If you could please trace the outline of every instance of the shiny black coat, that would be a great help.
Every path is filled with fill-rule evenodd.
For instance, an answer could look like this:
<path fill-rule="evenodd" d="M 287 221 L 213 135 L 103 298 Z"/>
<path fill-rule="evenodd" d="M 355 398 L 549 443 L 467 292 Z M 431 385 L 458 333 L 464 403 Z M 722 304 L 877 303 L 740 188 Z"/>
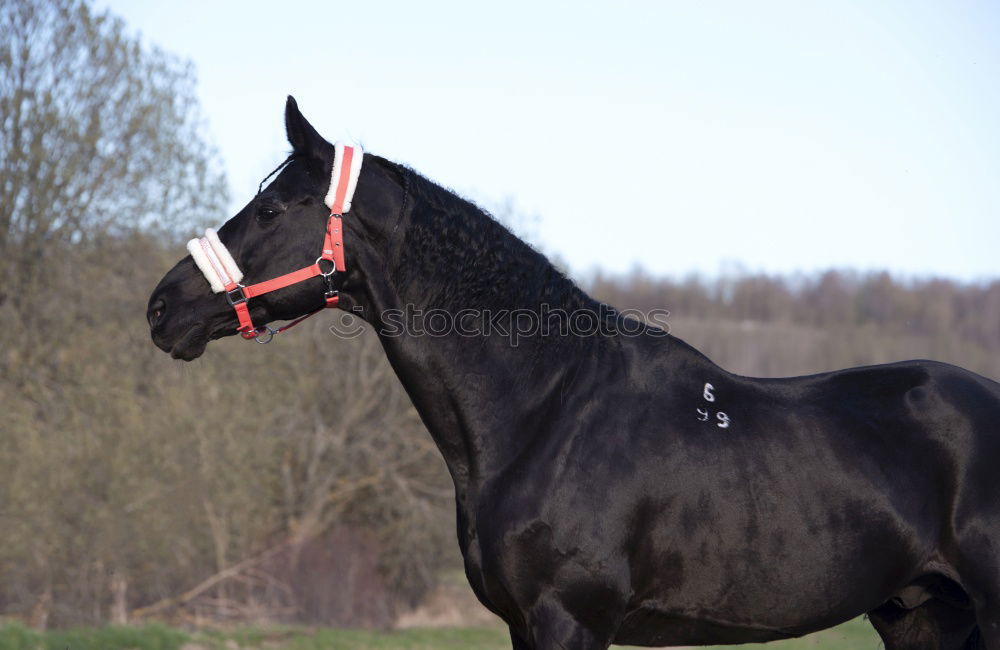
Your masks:
<path fill-rule="evenodd" d="M 639 324 L 589 298 L 538 254 L 474 206 L 402 166 L 367 154 L 352 209 L 343 219 L 347 269 L 338 279 L 342 308 L 361 316 L 379 335 L 390 361 L 446 460 L 456 487 L 458 537 L 470 583 L 479 599 L 508 623 L 515 649 L 605 649 L 612 643 L 643 645 L 736 643 L 795 637 L 867 613 L 890 650 L 981 647 L 1000 650 L 1000 485 L 1000 384 L 950 365 L 917 361 L 789 379 L 754 379 L 732 375 L 665 330 Z M 289 101 L 285 119 L 294 154 L 282 174 L 219 231 L 252 283 L 307 265 L 316 257 L 327 215 L 323 204 L 334 151 Z M 213 294 L 188 257 L 166 275 L 149 300 L 153 342 L 180 359 L 196 358 L 211 339 L 235 333 L 235 318 L 222 296 Z M 254 322 L 294 317 L 322 305 L 323 285 L 316 279 L 251 301 Z M 461 319 L 460 327 L 427 335 L 427 310 Z M 599 325 L 593 332 L 563 331 L 580 314 Z M 531 314 L 551 314 L 550 331 L 530 327 Z"/>

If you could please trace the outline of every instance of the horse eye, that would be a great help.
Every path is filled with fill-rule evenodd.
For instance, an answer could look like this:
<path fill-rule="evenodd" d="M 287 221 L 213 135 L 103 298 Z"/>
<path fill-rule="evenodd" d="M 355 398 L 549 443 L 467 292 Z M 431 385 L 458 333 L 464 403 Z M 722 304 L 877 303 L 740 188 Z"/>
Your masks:
<path fill-rule="evenodd" d="M 262 220 L 269 220 L 273 219 L 279 215 L 280 211 L 272 207 L 263 206 L 258 209 L 257 214 L 258 218 Z"/>

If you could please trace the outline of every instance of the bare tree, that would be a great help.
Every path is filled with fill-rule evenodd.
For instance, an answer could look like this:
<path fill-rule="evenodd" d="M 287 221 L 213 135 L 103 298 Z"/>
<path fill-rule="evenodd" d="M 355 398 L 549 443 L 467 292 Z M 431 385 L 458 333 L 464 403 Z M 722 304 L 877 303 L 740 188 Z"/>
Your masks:
<path fill-rule="evenodd" d="M 136 228 L 166 230 L 216 215 L 226 201 L 225 178 L 201 132 L 191 66 L 158 49 L 143 47 L 137 37 L 129 36 L 121 19 L 95 11 L 83 0 L 6 0 L 0 4 L 0 144 L 0 276 L 7 280 L 0 290 L 0 302 L 32 295 L 49 276 L 37 271 L 52 253 L 62 255 L 61 244 L 77 244 L 98 233 Z"/>

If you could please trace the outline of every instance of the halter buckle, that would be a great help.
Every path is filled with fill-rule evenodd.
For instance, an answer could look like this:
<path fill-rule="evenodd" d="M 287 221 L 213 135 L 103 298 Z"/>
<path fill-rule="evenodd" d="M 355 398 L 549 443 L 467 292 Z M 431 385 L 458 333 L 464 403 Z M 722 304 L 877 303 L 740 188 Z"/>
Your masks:
<path fill-rule="evenodd" d="M 233 289 L 225 292 L 226 298 L 230 305 L 234 307 L 238 304 L 245 303 L 247 299 L 243 292 L 243 285 L 238 285 Z M 237 294 L 239 298 L 234 299 L 232 294 Z"/>

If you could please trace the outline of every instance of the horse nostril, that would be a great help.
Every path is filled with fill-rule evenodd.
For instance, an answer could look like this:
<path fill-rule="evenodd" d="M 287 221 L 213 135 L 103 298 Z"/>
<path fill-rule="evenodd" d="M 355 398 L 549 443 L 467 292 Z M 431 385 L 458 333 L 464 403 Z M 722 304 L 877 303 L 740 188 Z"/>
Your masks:
<path fill-rule="evenodd" d="M 147 315 L 147 317 L 150 327 L 154 327 L 161 318 L 165 310 L 165 303 L 162 299 L 158 299 L 150 306 Z"/>

